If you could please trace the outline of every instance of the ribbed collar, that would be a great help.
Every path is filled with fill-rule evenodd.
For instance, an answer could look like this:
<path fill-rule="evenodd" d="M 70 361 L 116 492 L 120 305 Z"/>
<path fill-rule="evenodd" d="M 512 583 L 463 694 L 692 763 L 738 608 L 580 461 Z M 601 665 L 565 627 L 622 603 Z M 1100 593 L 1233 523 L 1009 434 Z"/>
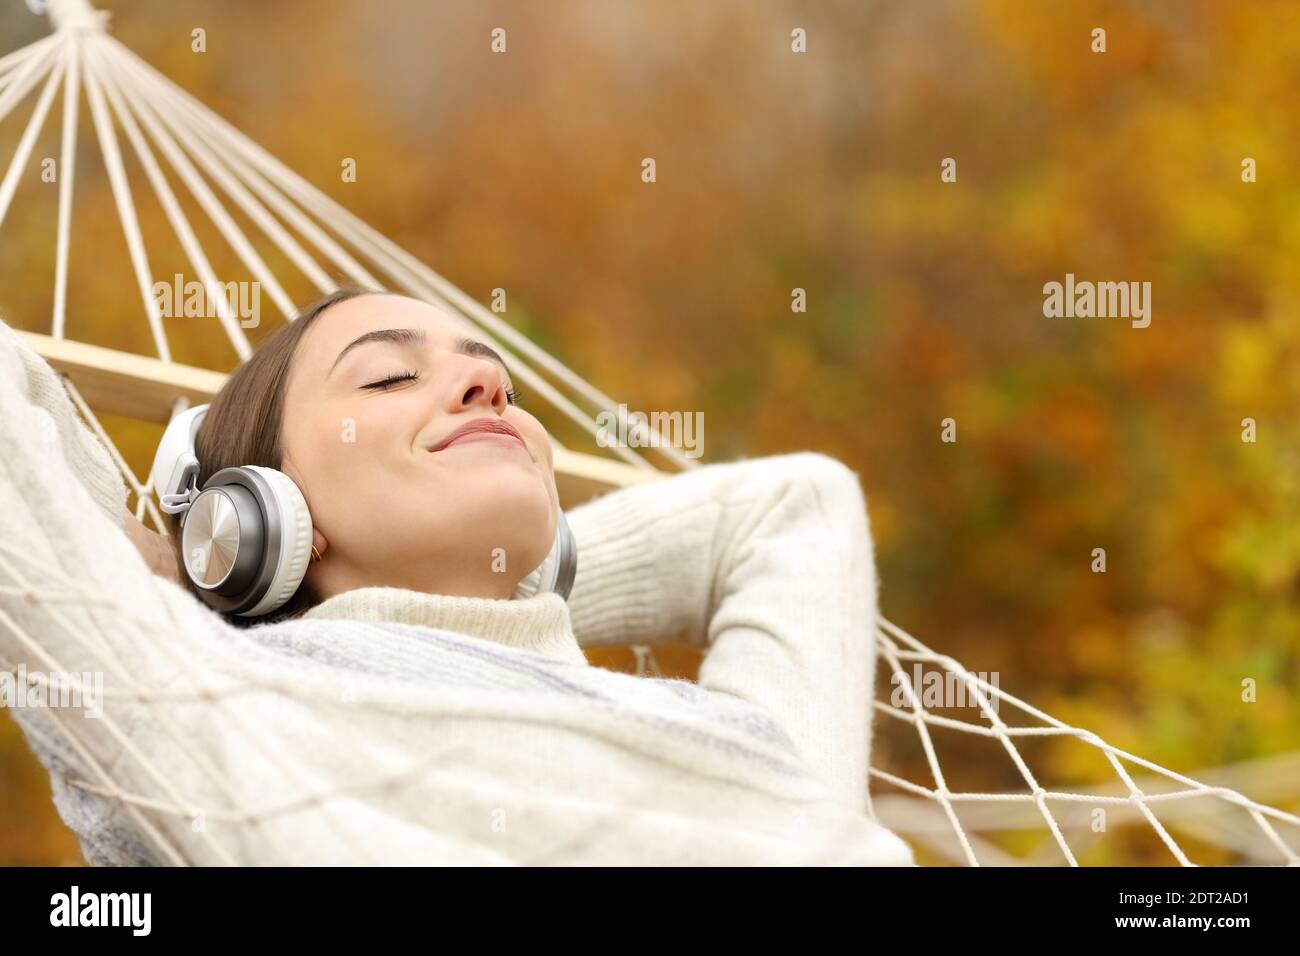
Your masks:
<path fill-rule="evenodd" d="M 361 587 L 329 598 L 305 612 L 304 618 L 380 621 L 413 624 L 460 633 L 562 660 L 584 664 L 588 662 L 573 632 L 568 607 L 563 598 L 553 593 L 543 593 L 528 598 L 507 600 L 440 595 L 390 587 Z"/>

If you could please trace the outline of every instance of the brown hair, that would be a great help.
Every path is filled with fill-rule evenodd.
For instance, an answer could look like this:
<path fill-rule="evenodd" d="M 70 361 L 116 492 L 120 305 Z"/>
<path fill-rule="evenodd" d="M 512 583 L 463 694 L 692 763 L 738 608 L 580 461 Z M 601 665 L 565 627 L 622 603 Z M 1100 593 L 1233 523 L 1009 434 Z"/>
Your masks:
<path fill-rule="evenodd" d="M 211 402 L 195 436 L 195 453 L 199 463 L 198 485 L 200 489 L 214 473 L 228 467 L 252 465 L 281 469 L 283 454 L 281 443 L 285 385 L 296 347 L 309 327 L 330 306 L 365 294 L 382 294 L 383 291 L 346 287 L 335 290 L 306 307 L 291 321 L 271 335 L 229 378 Z M 222 615 L 230 623 L 245 627 L 298 616 L 320 601 L 305 581 L 291 599 L 271 613 L 257 618 Z M 180 517 L 172 517 L 169 536 L 181 567 Z M 185 579 L 192 592 L 199 592 Z"/>

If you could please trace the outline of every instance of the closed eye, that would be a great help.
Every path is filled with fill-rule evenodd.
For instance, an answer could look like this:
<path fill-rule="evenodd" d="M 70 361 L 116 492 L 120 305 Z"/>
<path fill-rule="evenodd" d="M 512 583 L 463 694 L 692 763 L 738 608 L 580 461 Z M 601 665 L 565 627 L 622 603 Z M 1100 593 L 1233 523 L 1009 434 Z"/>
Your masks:
<path fill-rule="evenodd" d="M 375 390 L 386 390 L 396 384 L 406 381 L 413 381 L 419 378 L 419 371 L 407 371 L 400 374 L 387 377 L 378 381 L 362 385 L 361 388 Z"/>

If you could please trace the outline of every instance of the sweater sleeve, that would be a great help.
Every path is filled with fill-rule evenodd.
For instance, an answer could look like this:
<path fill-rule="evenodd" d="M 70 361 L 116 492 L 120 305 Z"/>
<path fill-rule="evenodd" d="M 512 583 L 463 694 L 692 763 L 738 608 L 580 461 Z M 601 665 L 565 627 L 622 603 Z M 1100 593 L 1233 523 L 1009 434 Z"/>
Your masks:
<path fill-rule="evenodd" d="M 576 636 L 583 647 L 682 640 L 706 650 L 699 674 L 699 685 L 758 704 L 783 725 L 814 770 L 854 809 L 865 812 L 874 672 L 877 583 L 865 501 L 857 475 L 837 459 L 806 452 L 706 466 L 656 482 L 619 489 L 569 512 L 580 561 L 570 606 Z"/>
<path fill-rule="evenodd" d="M 0 460 L 0 568 L 0 606 L 41 639 L 40 647 L 29 647 L 14 638 L 12 629 L 0 628 L 0 647 L 9 661 L 59 660 L 70 671 L 100 670 L 107 663 L 100 655 L 117 650 L 131 660 L 134 675 L 170 673 L 169 654 L 127 639 L 133 621 L 156 621 L 173 633 L 176 645 L 194 643 L 234 629 L 175 583 L 154 575 L 122 528 L 127 490 L 105 448 L 83 423 L 54 370 L 5 323 L 0 320 L 0 445 L 9 450 Z M 127 619 L 114 619 L 126 610 Z"/>
<path fill-rule="evenodd" d="M 55 372 L 4 321 L 0 321 L 0 460 L 0 668 L 64 681 L 76 674 L 88 690 L 102 680 L 101 714 L 88 699 L 86 708 L 34 707 L 13 710 L 55 777 L 56 794 L 62 777 L 75 776 L 136 793 L 158 791 L 128 734 L 157 726 L 158 712 L 149 699 L 174 688 L 190 686 L 187 663 L 202 659 L 203 648 L 235 630 L 177 585 L 153 574 L 123 530 L 126 490 L 106 449 L 82 422 Z M 112 768 L 111 782 L 97 768 Z"/>
<path fill-rule="evenodd" d="M 33 409 L 30 413 L 37 428 L 37 443 L 30 449 L 40 460 L 55 449 L 61 450 L 62 456 L 77 481 L 88 493 L 98 509 L 121 528 L 127 515 L 126 503 L 128 490 L 109 454 L 98 438 L 80 418 L 58 376 L 48 363 L 22 341 L 7 324 L 0 320 L 0 333 L 5 340 L 2 346 L 18 364 L 12 367 L 16 382 L 25 389 Z"/>

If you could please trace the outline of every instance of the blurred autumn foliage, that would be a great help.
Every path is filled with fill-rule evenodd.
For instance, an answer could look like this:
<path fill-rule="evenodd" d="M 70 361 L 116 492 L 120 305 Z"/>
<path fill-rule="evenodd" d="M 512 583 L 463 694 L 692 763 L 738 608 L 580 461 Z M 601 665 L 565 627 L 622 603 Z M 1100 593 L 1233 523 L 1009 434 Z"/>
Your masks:
<path fill-rule="evenodd" d="M 575 370 L 633 408 L 706 411 L 706 461 L 814 448 L 840 458 L 860 472 L 876 537 L 883 613 L 974 671 L 998 671 L 1002 688 L 1129 751 L 1184 773 L 1300 750 L 1300 6 L 1284 2 L 821 2 L 422 2 L 122 0 L 111 4 L 114 35 L 324 191 L 484 303 L 497 286 L 509 291 L 507 319 Z M 97 142 L 84 134 L 79 145 L 68 336 L 153 355 Z M 57 106 L 0 231 L 0 312 L 14 327 L 49 331 L 58 190 L 39 180 L 38 158 L 59 155 Z M 54 816 L 45 775 L 9 720 L 0 721 L 0 863 L 79 862 L 76 844 Z M 1043 317 L 1043 285 L 1069 273 L 1087 280 L 1151 282 L 1153 323 Z M 137 162 L 126 150 L 155 277 L 190 271 Z M 168 327 L 177 361 L 229 371 L 236 358 L 214 324 L 175 318 Z M 1034 749 L 1035 773 L 1061 789 L 1115 780 L 1105 765 L 1075 757 L 1077 745 L 1049 741 Z M 989 789 L 1024 789 L 1010 761 L 951 746 L 943 760 Z M 48 27 L 16 0 L 0 2 L 0 55 L 40 38 Z M 222 277 L 249 276 L 178 182 L 173 183 Z M 892 722 L 877 717 L 876 750 L 926 786 L 934 783 Z M 146 470 L 157 429 L 109 421 L 132 465 Z M 32 96 L 0 125 L 0 158 L 7 162 L 30 114 Z M 286 259 L 267 258 L 300 303 L 316 293 Z M 1155 842 L 1123 850 L 1140 861 L 1170 862 Z M 1300 778 L 1268 802 L 1296 810 Z M 508 54 L 490 54 L 489 32 L 507 28 Z M 807 30 L 807 54 L 791 53 L 792 28 Z M 940 182 L 943 158 L 957 159 L 957 182 Z M 642 158 L 656 159 L 657 182 L 641 182 Z M 207 30 L 207 52 L 191 52 L 193 28 Z M 957 422 L 957 442 L 940 442 L 942 419 Z M 1107 30 L 1107 52 L 1090 50 L 1093 28 Z M 341 160 L 356 160 L 357 182 L 340 181 Z M 806 289 L 807 312 L 791 311 L 792 289 Z M 1256 160 L 1258 182 L 1242 182 L 1243 158 Z M 1258 441 L 1242 442 L 1242 419 L 1257 421 Z M 1106 573 L 1092 572 L 1094 548 L 1106 549 Z M 1257 702 L 1242 702 L 1244 679 L 1258 683 Z M 253 344 L 281 320 L 269 315 Z"/>

